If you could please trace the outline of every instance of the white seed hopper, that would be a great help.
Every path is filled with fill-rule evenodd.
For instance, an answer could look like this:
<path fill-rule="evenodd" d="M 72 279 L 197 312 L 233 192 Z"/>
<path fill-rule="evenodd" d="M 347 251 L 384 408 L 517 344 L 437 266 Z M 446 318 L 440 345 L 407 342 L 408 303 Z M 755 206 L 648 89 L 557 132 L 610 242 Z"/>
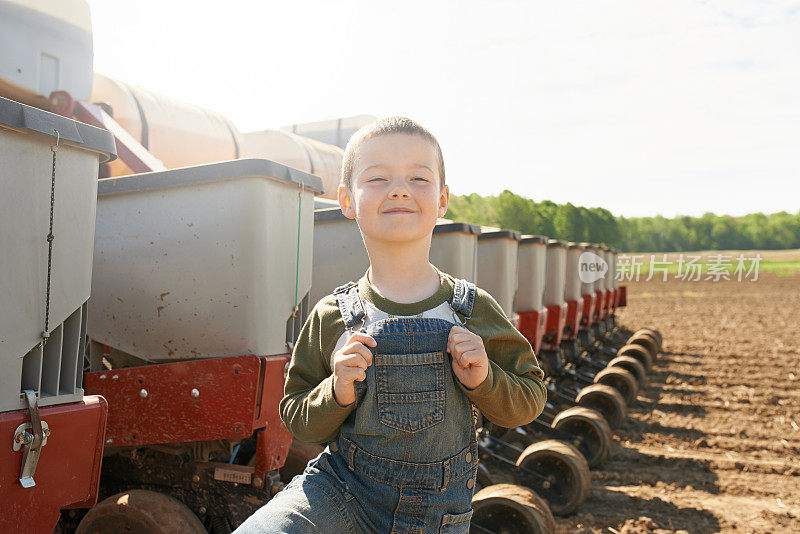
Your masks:
<path fill-rule="evenodd" d="M 165 361 L 247 354 L 266 355 L 284 353 L 301 326 L 307 309 L 306 297 L 311 285 L 314 194 L 322 190 L 319 178 L 268 160 L 242 159 L 102 180 L 99 185 L 96 237 L 88 331 L 90 339 L 146 361 Z"/>
<path fill-rule="evenodd" d="M 335 288 L 349 281 L 356 281 L 362 277 L 369 266 L 369 260 L 359 228 L 355 221 L 344 216 L 337 203 L 316 199 L 315 206 L 330 206 L 314 211 L 314 238 L 312 284 L 309 301 L 312 308 L 319 300 L 332 293 Z"/>
<path fill-rule="evenodd" d="M 518 256 L 518 272 L 517 311 L 539 311 L 543 309 L 543 300 L 545 284 L 545 269 L 548 237 L 542 236 L 523 235 L 519 243 Z"/>
<path fill-rule="evenodd" d="M 570 242 L 567 245 L 566 273 L 565 278 L 565 300 L 569 301 L 574 300 L 579 300 L 581 296 L 581 285 L 579 265 L 581 254 L 586 250 L 581 244 Z"/>
<path fill-rule="evenodd" d="M 90 295 L 98 168 L 100 162 L 108 161 L 117 152 L 110 132 L 0 97 L 0 222 L 0 271 L 2 275 L 0 288 L 0 412 L 25 408 L 21 398 L 22 389 L 36 390 L 40 405 L 74 402 L 82 398 L 82 368 L 86 320 L 86 302 Z M 51 207 L 52 211 L 52 254 L 47 237 L 51 231 Z M 43 344 L 46 314 L 49 337 Z M 54 171 L 52 147 L 58 142 Z"/>
<path fill-rule="evenodd" d="M 590 295 L 594 294 L 594 282 L 587 282 L 581 279 L 581 295 Z M 583 253 L 588 252 L 594 253 L 595 252 L 593 244 L 585 242 L 579 244 L 583 249 Z"/>
<path fill-rule="evenodd" d="M 477 278 L 478 264 L 478 236 L 481 232 L 480 226 L 472 224 L 452 221 L 445 219 L 439 219 L 433 232 L 430 253 L 430 260 L 438 269 L 455 277 L 464 279 L 475 284 Z"/>
<path fill-rule="evenodd" d="M 517 260 L 518 244 L 521 237 L 519 232 L 488 227 L 483 227 L 482 232 L 478 237 L 478 286 L 490 293 L 498 303 L 509 318 L 512 318 L 515 312 L 515 299 L 517 288 Z"/>
<path fill-rule="evenodd" d="M 605 282 L 605 276 L 601 276 L 593 283 L 594 291 L 603 291 L 606 289 Z M 604 252 L 604 247 L 600 245 L 594 243 L 592 251 L 595 255 L 604 261 L 605 261 Z"/>
<path fill-rule="evenodd" d="M 545 306 L 562 306 L 565 302 L 565 287 L 566 265 L 567 247 L 565 242 L 554 239 L 550 239 L 547 244 L 546 273 L 546 277 L 544 299 Z"/>

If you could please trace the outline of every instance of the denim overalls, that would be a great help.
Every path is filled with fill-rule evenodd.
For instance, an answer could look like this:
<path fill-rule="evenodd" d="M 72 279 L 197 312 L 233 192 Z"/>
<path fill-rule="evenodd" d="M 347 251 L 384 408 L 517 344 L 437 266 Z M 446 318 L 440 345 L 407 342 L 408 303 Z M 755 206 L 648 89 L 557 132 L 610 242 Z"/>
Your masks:
<path fill-rule="evenodd" d="M 244 523 L 236 532 L 337 533 L 361 532 L 394 533 L 468 533 L 478 457 L 471 402 L 459 388 L 446 348 L 450 330 L 454 324 L 462 324 L 455 311 L 469 319 L 476 294 L 475 285 L 457 279 L 452 302 L 453 322 L 438 318 L 394 317 L 379 320 L 363 328 L 365 313 L 356 285 L 352 282 L 334 291 L 348 331 L 364 331 L 376 340 L 372 365 L 368 367 L 365 381 L 355 383 L 358 406 L 343 423 L 337 438 L 275 497 Z"/>

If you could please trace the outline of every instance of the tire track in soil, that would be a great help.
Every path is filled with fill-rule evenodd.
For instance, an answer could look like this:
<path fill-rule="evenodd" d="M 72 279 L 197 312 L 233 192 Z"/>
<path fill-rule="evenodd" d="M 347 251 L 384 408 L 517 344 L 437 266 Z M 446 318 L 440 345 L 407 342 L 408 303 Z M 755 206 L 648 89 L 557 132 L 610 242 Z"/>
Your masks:
<path fill-rule="evenodd" d="M 629 306 L 619 314 L 620 323 L 633 329 L 652 325 L 663 332 L 665 353 L 658 359 L 636 404 L 631 407 L 628 425 L 616 432 L 614 456 L 599 470 L 593 471 L 591 495 L 577 515 L 556 519 L 559 532 L 625 533 L 710 532 L 800 532 L 800 343 L 796 337 L 800 327 L 800 275 L 784 276 L 761 273 L 757 282 L 686 282 L 677 280 L 628 283 Z"/>

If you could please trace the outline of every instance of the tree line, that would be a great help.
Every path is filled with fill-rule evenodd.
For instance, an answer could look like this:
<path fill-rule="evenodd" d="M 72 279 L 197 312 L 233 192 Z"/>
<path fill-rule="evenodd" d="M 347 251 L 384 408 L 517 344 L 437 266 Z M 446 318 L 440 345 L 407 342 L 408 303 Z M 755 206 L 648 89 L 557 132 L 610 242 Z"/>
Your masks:
<path fill-rule="evenodd" d="M 568 204 L 557 204 L 546 200 L 537 202 L 506 190 L 496 196 L 481 196 L 475 193 L 461 196 L 452 195 L 446 217 L 454 220 L 517 230 L 526 234 L 543 235 L 569 241 L 601 243 L 625 251 L 650 252 L 670 252 L 674 251 L 772 249 L 800 248 L 800 211 L 793 214 L 784 211 L 770 214 L 754 213 L 738 217 L 706 213 L 699 217 L 681 216 L 667 218 L 662 216 L 648 217 L 617 217 L 604 208 L 589 208 Z"/>

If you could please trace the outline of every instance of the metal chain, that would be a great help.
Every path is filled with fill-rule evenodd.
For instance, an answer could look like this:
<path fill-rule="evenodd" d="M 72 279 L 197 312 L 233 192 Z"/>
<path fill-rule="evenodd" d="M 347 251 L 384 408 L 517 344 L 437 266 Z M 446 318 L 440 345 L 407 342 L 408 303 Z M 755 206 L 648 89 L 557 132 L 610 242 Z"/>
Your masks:
<path fill-rule="evenodd" d="M 56 169 L 56 155 L 59 149 L 60 135 L 57 129 L 52 129 L 57 137 L 55 145 L 51 146 L 52 156 L 52 164 L 50 202 L 49 232 L 46 238 L 48 245 L 47 280 L 46 285 L 46 306 L 44 328 L 42 335 L 43 342 L 47 341 L 50 335 L 49 328 L 50 299 L 51 283 L 52 261 L 52 252 L 54 236 L 53 232 L 54 220 L 55 187 Z"/>
<path fill-rule="evenodd" d="M 300 183 L 298 194 L 298 212 L 297 235 L 296 260 L 295 287 L 295 303 L 292 314 L 292 318 L 296 318 L 299 310 L 299 299 L 298 301 L 299 293 L 299 281 L 300 259 L 301 233 L 302 211 L 302 198 L 304 191 L 304 185 Z"/>

